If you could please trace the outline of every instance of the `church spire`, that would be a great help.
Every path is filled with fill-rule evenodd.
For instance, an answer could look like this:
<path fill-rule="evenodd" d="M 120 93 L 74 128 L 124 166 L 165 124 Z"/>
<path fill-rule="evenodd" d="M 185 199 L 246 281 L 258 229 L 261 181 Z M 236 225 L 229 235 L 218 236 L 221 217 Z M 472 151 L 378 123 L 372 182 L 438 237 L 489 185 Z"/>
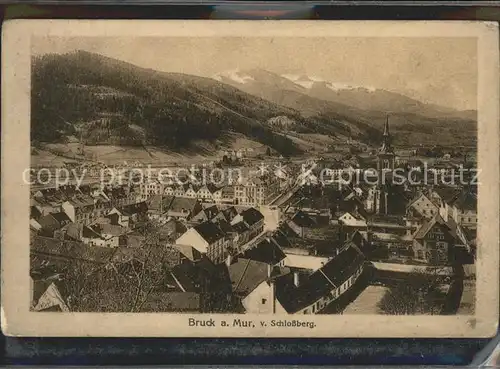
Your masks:
<path fill-rule="evenodd" d="M 383 154 L 383 152 L 389 153 L 393 151 L 391 145 L 391 138 L 389 130 L 389 118 L 387 115 L 386 121 L 384 127 L 383 137 L 383 141 L 382 146 L 380 150 Z"/>
<path fill-rule="evenodd" d="M 387 116 L 386 118 L 386 122 L 385 123 L 383 136 L 385 137 L 389 137 L 390 136 L 389 129 L 389 117 Z"/>

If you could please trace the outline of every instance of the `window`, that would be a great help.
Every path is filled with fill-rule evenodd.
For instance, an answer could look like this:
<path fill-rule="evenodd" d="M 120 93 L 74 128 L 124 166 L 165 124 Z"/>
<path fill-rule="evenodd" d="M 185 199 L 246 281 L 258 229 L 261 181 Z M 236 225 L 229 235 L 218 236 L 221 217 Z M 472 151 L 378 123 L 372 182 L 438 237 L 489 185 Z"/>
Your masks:
<path fill-rule="evenodd" d="M 445 242 L 437 242 L 437 245 L 438 249 L 443 250 L 445 250 L 447 247 L 447 243 Z"/>
<path fill-rule="evenodd" d="M 262 300 L 262 304 L 266 304 L 267 300 L 268 299 L 263 298 Z"/>
<path fill-rule="evenodd" d="M 438 251 L 437 255 L 438 261 L 443 262 L 447 260 L 447 258 L 445 252 L 444 252 L 440 250 L 441 251 Z"/>

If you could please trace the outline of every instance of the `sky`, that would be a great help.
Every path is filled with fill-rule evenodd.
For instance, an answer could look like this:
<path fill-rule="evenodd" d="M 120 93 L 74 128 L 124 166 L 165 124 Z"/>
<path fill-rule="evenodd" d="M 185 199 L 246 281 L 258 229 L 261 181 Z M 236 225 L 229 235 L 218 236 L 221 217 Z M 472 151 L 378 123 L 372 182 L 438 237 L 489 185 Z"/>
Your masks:
<path fill-rule="evenodd" d="M 401 93 L 420 100 L 461 110 L 477 108 L 477 44 L 475 38 L 396 38 L 379 38 L 330 37 L 326 38 L 276 37 L 272 38 L 250 37 L 99 37 L 83 38 L 41 37 L 32 39 L 32 52 L 37 55 L 47 53 L 65 53 L 80 49 L 119 59 L 143 67 L 169 72 L 176 72 L 211 77 L 216 73 L 228 70 L 260 68 L 281 74 L 305 74 L 333 82 L 380 88 Z"/>

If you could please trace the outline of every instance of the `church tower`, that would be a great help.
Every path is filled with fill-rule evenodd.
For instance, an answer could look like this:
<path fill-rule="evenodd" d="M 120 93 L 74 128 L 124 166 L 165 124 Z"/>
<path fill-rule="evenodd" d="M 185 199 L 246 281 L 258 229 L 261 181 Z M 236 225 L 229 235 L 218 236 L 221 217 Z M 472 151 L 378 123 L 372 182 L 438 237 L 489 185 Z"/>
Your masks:
<path fill-rule="evenodd" d="M 377 185 L 374 189 L 374 212 L 378 214 L 388 214 L 388 193 L 390 186 L 389 180 L 395 167 L 395 154 L 391 144 L 391 138 L 389 130 L 389 120 L 387 116 L 384 128 L 382 145 L 378 152 L 377 165 L 378 181 Z"/>
<path fill-rule="evenodd" d="M 383 142 L 381 147 L 378 152 L 377 169 L 379 175 L 379 179 L 382 179 L 382 176 L 388 173 L 393 171 L 395 166 L 395 154 L 391 144 L 391 138 L 389 130 L 389 118 L 387 117 L 384 128 L 383 138 Z"/>

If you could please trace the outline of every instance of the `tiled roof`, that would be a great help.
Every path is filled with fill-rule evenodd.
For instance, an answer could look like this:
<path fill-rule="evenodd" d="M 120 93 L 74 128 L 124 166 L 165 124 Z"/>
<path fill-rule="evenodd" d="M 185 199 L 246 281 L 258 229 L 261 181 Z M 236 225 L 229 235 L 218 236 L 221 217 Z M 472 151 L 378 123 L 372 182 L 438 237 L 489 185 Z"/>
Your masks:
<path fill-rule="evenodd" d="M 103 264 L 108 263 L 116 250 L 112 248 L 93 246 L 88 246 L 79 242 L 63 241 L 51 238 L 35 236 L 31 244 L 31 251 L 33 252 L 55 257 L 61 257 L 69 259 L 82 260 Z"/>
<path fill-rule="evenodd" d="M 273 241 L 281 248 L 290 248 L 293 246 L 292 245 L 290 241 L 284 233 L 279 229 L 277 229 L 272 235 L 272 241 Z"/>
<path fill-rule="evenodd" d="M 308 228 L 313 227 L 317 224 L 316 223 L 310 216 L 302 211 L 299 210 L 293 217 L 291 220 L 298 226 L 301 227 L 306 227 Z"/>
<path fill-rule="evenodd" d="M 224 233 L 222 231 L 218 226 L 211 222 L 208 221 L 197 225 L 193 227 L 209 244 L 211 244 L 215 242 L 224 237 Z"/>
<path fill-rule="evenodd" d="M 108 234 L 114 236 L 119 236 L 123 235 L 127 233 L 127 229 L 118 225 L 106 224 L 98 224 L 92 227 L 96 232 L 97 232 L 101 234 Z"/>
<path fill-rule="evenodd" d="M 232 206 L 222 210 L 222 211 L 224 215 L 225 216 L 227 221 L 231 222 L 232 220 L 238 213 L 234 206 Z"/>
<path fill-rule="evenodd" d="M 242 221 L 239 222 L 231 226 L 236 233 L 241 234 L 249 230 L 249 229 L 246 224 Z"/>
<path fill-rule="evenodd" d="M 242 256 L 244 258 L 266 263 L 266 264 L 275 265 L 282 261 L 286 256 L 280 248 L 270 239 L 264 239 L 255 246 L 245 251 Z"/>
<path fill-rule="evenodd" d="M 175 212 L 181 212 L 184 210 L 191 212 L 193 212 L 198 202 L 198 200 L 197 199 L 178 197 L 174 197 L 172 201 L 169 206 L 168 211 Z"/>
<path fill-rule="evenodd" d="M 228 269 L 233 291 L 233 292 L 241 297 L 247 296 L 251 292 L 261 283 L 268 279 L 268 264 L 250 259 L 239 258 L 236 262 L 230 265 Z"/>
<path fill-rule="evenodd" d="M 355 247 L 346 247 L 342 252 L 309 276 L 302 276 L 298 287 L 295 286 L 293 273 L 276 279 L 276 297 L 280 303 L 288 313 L 294 313 L 312 304 L 321 298 L 325 296 L 332 290 L 343 284 L 364 261 L 364 257 Z"/>
<path fill-rule="evenodd" d="M 157 194 L 152 196 L 147 200 L 147 204 L 148 210 L 151 210 L 156 211 L 162 213 L 169 207 L 173 199 L 173 197 L 172 196 L 168 196 L 162 195 Z"/>
<path fill-rule="evenodd" d="M 248 225 L 251 226 L 255 224 L 264 219 L 264 216 L 259 211 L 254 208 L 250 208 L 245 210 L 240 214 Z"/>
<path fill-rule="evenodd" d="M 213 264 L 205 257 L 200 261 L 186 261 L 173 267 L 171 272 L 175 279 L 181 286 L 184 291 L 189 292 L 201 292 L 204 286 L 213 275 L 214 271 Z"/>
<path fill-rule="evenodd" d="M 457 198 L 457 197 L 460 193 L 460 190 L 457 189 L 452 187 L 446 186 L 440 186 L 438 187 L 434 187 L 433 190 L 444 202 L 448 202 L 452 201 Z"/>
<path fill-rule="evenodd" d="M 224 220 L 219 220 L 215 222 L 214 222 L 224 234 L 229 234 L 233 232 L 234 232 L 233 226 L 228 222 Z"/>
<path fill-rule="evenodd" d="M 136 203 L 123 206 L 118 208 L 117 210 L 122 214 L 128 216 L 135 214 L 143 213 L 147 212 L 148 208 L 148 206 L 146 202 L 138 202 L 140 203 Z"/>
<path fill-rule="evenodd" d="M 477 211 L 477 196 L 473 193 L 467 189 L 463 191 L 453 203 L 453 207 L 454 206 L 459 209 L 464 210 L 468 210 Z"/>
<path fill-rule="evenodd" d="M 427 221 L 424 222 L 414 235 L 415 240 L 416 239 L 420 239 L 424 238 L 431 229 L 437 224 L 443 225 L 445 226 L 446 224 L 442 218 L 439 214 L 436 214 L 435 216 Z"/>
<path fill-rule="evenodd" d="M 40 218 L 42 214 L 38 209 L 36 206 L 31 206 L 30 209 L 30 217 L 34 219 L 36 219 Z"/>

